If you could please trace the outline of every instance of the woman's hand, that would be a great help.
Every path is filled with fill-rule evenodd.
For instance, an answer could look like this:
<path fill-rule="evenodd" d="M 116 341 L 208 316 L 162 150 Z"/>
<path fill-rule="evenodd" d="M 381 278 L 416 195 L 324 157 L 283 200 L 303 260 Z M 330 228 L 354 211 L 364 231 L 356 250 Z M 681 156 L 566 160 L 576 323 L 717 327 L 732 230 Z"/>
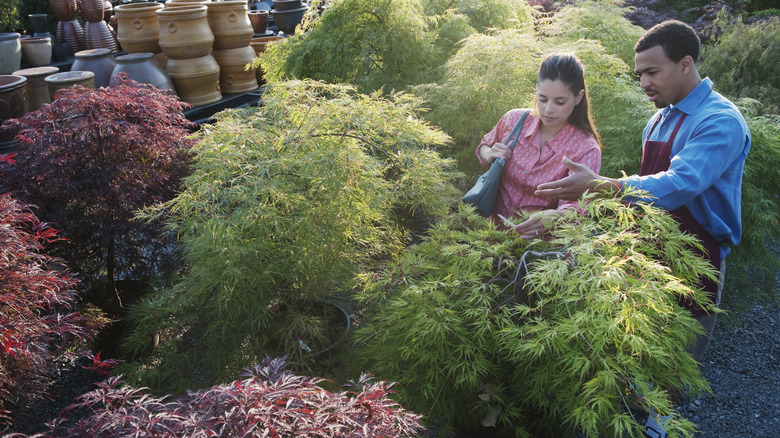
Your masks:
<path fill-rule="evenodd" d="M 484 145 L 480 148 L 480 155 L 484 163 L 490 165 L 495 159 L 500 158 L 504 158 L 505 161 L 508 162 L 512 155 L 512 150 L 506 145 L 502 143 L 498 142 L 491 147 Z"/>
<path fill-rule="evenodd" d="M 552 220 L 563 215 L 564 214 L 556 210 L 551 209 L 533 213 L 529 219 L 519 224 L 514 228 L 515 232 L 521 234 L 520 238 L 529 239 L 540 238 L 546 234 L 547 229 L 543 222 Z"/>

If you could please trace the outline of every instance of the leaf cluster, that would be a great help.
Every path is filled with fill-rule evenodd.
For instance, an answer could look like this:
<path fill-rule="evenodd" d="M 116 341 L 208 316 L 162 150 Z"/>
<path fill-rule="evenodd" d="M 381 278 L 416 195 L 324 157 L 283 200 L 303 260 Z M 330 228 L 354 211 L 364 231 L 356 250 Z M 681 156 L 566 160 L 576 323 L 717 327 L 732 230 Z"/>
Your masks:
<path fill-rule="evenodd" d="M 2 189 L 13 192 L 20 200 L 39 206 L 38 215 L 42 220 L 57 224 L 66 240 L 51 247 L 52 253 L 61 257 L 89 283 L 98 280 L 112 282 L 121 276 L 138 279 L 147 278 L 156 270 L 162 270 L 171 246 L 171 239 L 160 237 L 160 224 L 135 221 L 134 214 L 142 207 L 170 199 L 179 188 L 180 180 L 188 171 L 189 149 L 193 142 L 189 137 L 189 124 L 182 112 L 184 104 L 174 96 L 154 87 L 128 80 L 117 87 L 88 90 L 82 88 L 61 90 L 53 103 L 20 118 L 7 121 L 5 127 L 19 132 L 16 165 L 4 164 L 2 168 Z"/>
<path fill-rule="evenodd" d="M 354 389 L 331 392 L 319 387 L 324 379 L 295 375 L 284 369 L 288 365 L 284 358 L 267 359 L 261 364 L 245 370 L 244 379 L 194 392 L 177 399 L 150 396 L 141 388 L 126 386 L 119 376 L 100 383 L 98 389 L 83 395 L 69 409 L 88 408 L 90 414 L 70 427 L 59 426 L 67 419 L 62 417 L 50 428 L 49 437 L 89 436 L 94 437 L 136 436 L 179 437 L 185 436 L 280 437 L 409 437 L 418 436 L 425 431 L 419 423 L 419 416 L 404 409 L 390 398 L 393 383 L 375 381 L 365 374 L 349 385 Z"/>
<path fill-rule="evenodd" d="M 145 360 L 151 363 L 163 356 L 179 364 L 184 348 L 170 331 L 196 333 L 209 369 L 222 376 L 261 359 L 264 351 L 285 353 L 304 363 L 312 359 L 299 345 L 315 332 L 307 307 L 338 294 L 348 292 L 354 275 L 375 264 L 396 258 L 414 228 L 446 213 L 458 194 L 450 182 L 456 175 L 450 161 L 440 158 L 434 148 L 449 139 L 413 116 L 420 102 L 408 95 L 397 95 L 390 100 L 378 94 L 361 96 L 352 87 L 307 81 L 273 83 L 265 90 L 263 107 L 223 112 L 215 123 L 200 130 L 191 176 L 187 177 L 183 191 L 174 199 L 146 213 L 148 218 L 165 218 L 185 249 L 189 272 L 172 288 L 162 291 L 138 307 L 136 327 L 129 348 L 142 354 L 155 333 L 163 333 L 167 344 Z M 163 368 L 177 372 L 182 370 L 169 364 Z"/>
<path fill-rule="evenodd" d="M 713 23 L 713 32 L 719 30 L 723 33 L 717 38 L 715 43 L 703 46 L 699 68 L 702 74 L 711 77 L 719 92 L 736 98 L 747 97 L 761 101 L 765 106 L 765 112 L 773 114 L 780 114 L 780 80 L 775 73 L 776 66 L 780 64 L 780 18 L 774 16 L 765 21 L 760 21 L 750 24 L 743 23 L 742 18 L 729 16 L 725 11 L 720 11 Z"/>
<path fill-rule="evenodd" d="M 44 246 L 58 239 L 56 231 L 34 215 L 29 206 L 14 199 L 7 193 L 0 195 L 0 429 L 8 424 L 13 408 L 36 397 L 44 396 L 49 389 L 50 381 L 56 370 L 55 357 L 92 337 L 98 327 L 93 320 L 76 311 L 77 294 L 75 287 L 78 281 L 62 262 L 43 253 Z"/>
<path fill-rule="evenodd" d="M 0 0 L 0 32 L 4 33 L 17 31 L 21 23 L 19 15 L 19 0 Z"/>
<path fill-rule="evenodd" d="M 682 234 L 669 214 L 646 204 L 627 205 L 613 199 L 591 199 L 585 217 L 574 214 L 557 223 L 550 242 L 530 244 L 516 236 L 499 231 L 465 207 L 434 226 L 423 242 L 412 247 L 400 262 L 372 275 L 364 276 L 364 298 L 372 305 L 354 339 L 361 366 L 402 385 L 399 393 L 404 406 L 425 414 L 428 421 L 449 420 L 460 433 L 470 433 L 493 422 L 516 436 L 560 436 L 578 429 L 588 436 L 641 436 L 645 410 L 672 413 L 668 390 L 686 387 L 695 393 L 709 388 L 686 349 L 701 326 L 676 302 L 683 296 L 706 305 L 704 294 L 693 286 L 699 275 L 715 275 L 711 267 L 690 249 L 699 245 L 692 236 Z M 690 436 L 693 424 L 677 416 L 672 427 L 683 436 Z"/>

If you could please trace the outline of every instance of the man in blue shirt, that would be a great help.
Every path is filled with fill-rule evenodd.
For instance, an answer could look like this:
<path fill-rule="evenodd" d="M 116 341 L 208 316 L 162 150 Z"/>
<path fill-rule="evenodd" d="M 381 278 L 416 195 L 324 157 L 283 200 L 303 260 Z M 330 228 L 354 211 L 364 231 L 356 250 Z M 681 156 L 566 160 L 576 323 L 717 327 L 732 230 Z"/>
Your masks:
<path fill-rule="evenodd" d="M 711 80 L 701 78 L 696 67 L 700 46 L 698 38 L 691 26 L 675 20 L 669 20 L 653 27 L 642 36 L 635 47 L 635 71 L 639 78 L 641 88 L 659 110 L 649 121 L 644 131 L 642 164 L 640 174 L 618 179 L 602 177 L 582 165 L 563 159 L 571 174 L 560 180 L 539 185 L 535 195 L 569 200 L 578 199 L 586 190 L 616 191 L 631 187 L 649 192 L 650 197 L 643 200 L 670 211 L 678 221 L 682 230 L 698 235 L 706 250 L 706 256 L 715 268 L 721 271 L 721 282 L 701 282 L 715 304 L 719 304 L 724 268 L 723 260 L 733 246 L 739 243 L 741 236 L 741 183 L 745 159 L 750 149 L 751 139 L 747 124 L 735 105 L 714 90 Z M 704 326 L 705 331 L 689 349 L 694 358 L 700 362 L 714 326 L 715 314 L 681 301 Z M 665 437 L 663 422 L 659 426 L 653 421 L 648 421 L 648 436 Z"/>

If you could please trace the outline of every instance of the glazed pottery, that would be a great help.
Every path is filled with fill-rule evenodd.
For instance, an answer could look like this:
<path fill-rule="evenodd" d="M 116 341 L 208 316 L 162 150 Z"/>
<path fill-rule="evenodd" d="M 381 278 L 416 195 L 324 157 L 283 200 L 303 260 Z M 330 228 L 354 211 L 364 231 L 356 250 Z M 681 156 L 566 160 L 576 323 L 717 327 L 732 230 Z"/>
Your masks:
<path fill-rule="evenodd" d="M 52 42 L 52 62 L 58 62 L 65 61 L 68 56 L 68 47 L 66 43 L 60 42 Z"/>
<path fill-rule="evenodd" d="M 110 25 L 110 22 L 111 18 L 114 14 L 114 9 L 113 5 L 110 0 L 103 0 L 104 2 L 104 10 L 103 21 Z"/>
<path fill-rule="evenodd" d="M 103 0 L 80 0 L 80 13 L 83 18 L 85 22 L 95 22 L 104 20 L 104 4 Z"/>
<path fill-rule="evenodd" d="M 159 44 L 165 55 L 172 59 L 185 59 L 202 57 L 210 54 L 214 43 L 214 37 L 207 20 L 207 7 L 202 5 L 182 6 L 168 7 L 156 12 L 160 23 Z"/>
<path fill-rule="evenodd" d="M 264 10 L 249 10 L 248 14 L 253 30 L 254 34 L 264 34 L 267 30 L 268 20 L 269 16 L 269 12 Z"/>
<path fill-rule="evenodd" d="M 36 67 L 50 64 L 52 56 L 52 51 L 51 38 L 47 37 L 32 37 L 20 40 L 23 58 L 27 64 L 33 67 Z"/>
<path fill-rule="evenodd" d="M 258 85 L 255 67 L 247 70 L 246 67 L 256 56 L 254 49 L 248 45 L 244 47 L 220 50 L 213 50 L 212 55 L 216 60 L 220 68 L 220 88 L 223 93 L 241 93 L 257 89 Z"/>
<path fill-rule="evenodd" d="M 115 59 L 112 55 L 110 49 L 104 48 L 97 48 L 80 51 L 75 54 L 75 59 L 71 67 L 72 71 L 90 71 L 94 73 L 94 83 L 95 87 L 105 87 L 109 85 L 110 79 L 113 71 L 117 63 Z"/>
<path fill-rule="evenodd" d="M 56 41 L 67 44 L 68 54 L 74 54 L 82 49 L 82 41 L 84 38 L 84 31 L 79 21 L 75 20 L 69 21 L 60 21 L 57 25 Z"/>
<path fill-rule="evenodd" d="M 107 48 L 112 52 L 118 52 L 118 45 L 113 34 L 108 26 L 104 21 L 101 20 L 96 22 L 87 22 L 84 26 L 84 45 L 85 49 Z"/>
<path fill-rule="evenodd" d="M 299 9 L 303 7 L 301 0 L 273 0 L 273 6 L 276 11 L 287 11 L 292 10 Z"/>
<path fill-rule="evenodd" d="M 27 77 L 15 75 L 0 75 L 0 124 L 6 120 L 12 118 L 20 118 L 24 113 L 25 87 L 27 81 Z"/>
<path fill-rule="evenodd" d="M 48 76 L 44 79 L 49 88 L 50 94 L 53 100 L 58 99 L 57 92 L 58 90 L 68 88 L 75 86 L 80 86 L 89 89 L 94 89 L 94 73 L 90 71 L 73 71 L 56 73 Z"/>
<path fill-rule="evenodd" d="M 110 86 L 116 86 L 122 83 L 120 75 L 124 73 L 128 78 L 140 83 L 150 84 L 161 89 L 168 89 L 174 91 L 174 85 L 166 72 L 154 60 L 154 54 L 150 52 L 137 53 L 122 55 L 116 58 L 117 63 L 111 75 Z"/>
<path fill-rule="evenodd" d="M 297 25 L 301 22 L 305 13 L 309 10 L 308 6 L 301 8 L 283 11 L 275 10 L 271 11 L 276 25 L 278 29 L 286 34 L 293 34 Z"/>
<path fill-rule="evenodd" d="M 54 13 L 58 19 L 63 22 L 72 21 L 77 18 L 78 9 L 78 5 L 76 0 L 49 0 L 50 5 Z"/>
<path fill-rule="evenodd" d="M 0 33 L 0 75 L 6 75 L 20 69 L 22 55 L 20 37 L 20 33 Z"/>
<path fill-rule="evenodd" d="M 195 106 L 200 106 L 216 102 L 222 99 L 219 80 L 220 68 L 213 56 L 209 54 L 201 57 L 185 59 L 170 58 L 166 67 L 166 71 L 173 82 L 177 93 L 180 99 Z"/>
<path fill-rule="evenodd" d="M 164 6 L 158 3 L 130 3 L 128 4 L 118 5 L 114 10 L 117 22 L 117 38 L 120 45 L 125 52 L 129 53 L 148 52 L 157 53 L 162 51 L 159 45 L 159 39 L 160 23 L 157 17 L 157 11 L 162 10 Z"/>
<path fill-rule="evenodd" d="M 226 1 L 212 2 L 205 3 L 208 8 L 208 22 L 215 38 L 213 50 L 221 50 L 248 46 L 253 34 L 253 28 L 248 16 L 247 4 L 246 0 L 224 0 Z"/>
<path fill-rule="evenodd" d="M 24 112 L 26 113 L 36 111 L 44 104 L 51 102 L 51 97 L 48 85 L 45 81 L 45 77 L 59 72 L 59 68 L 52 66 L 44 66 L 18 70 L 12 74 L 26 77 Z"/>

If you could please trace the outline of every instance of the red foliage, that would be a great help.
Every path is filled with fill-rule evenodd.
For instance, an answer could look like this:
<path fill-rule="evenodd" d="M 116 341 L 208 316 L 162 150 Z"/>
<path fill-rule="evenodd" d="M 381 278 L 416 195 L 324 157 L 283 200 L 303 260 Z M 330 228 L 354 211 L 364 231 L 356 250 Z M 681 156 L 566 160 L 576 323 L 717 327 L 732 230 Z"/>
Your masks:
<path fill-rule="evenodd" d="M 97 329 L 93 322 L 73 310 L 77 296 L 74 287 L 78 282 L 60 261 L 40 253 L 44 245 L 57 240 L 56 231 L 41 221 L 27 207 L 7 194 L 0 194 L 0 418 L 0 424 L 7 422 L 9 412 L 18 401 L 24 400 L 26 396 L 43 394 L 47 388 L 47 382 L 55 368 L 54 359 L 56 354 L 70 347 L 73 341 L 90 339 Z"/>
<path fill-rule="evenodd" d="M 172 198 L 188 170 L 189 151 L 193 140 L 187 138 L 191 124 L 183 115 L 184 104 L 171 94 L 153 87 L 127 80 L 119 86 L 88 91 L 80 87 L 58 91 L 58 100 L 19 119 L 8 120 L 2 127 L 6 132 L 16 132 L 20 143 L 14 163 L 7 158 L 0 158 L 2 191 L 12 192 L 17 199 L 38 206 L 38 217 L 60 228 L 68 243 L 55 246 L 50 251 L 66 260 L 71 268 L 81 273 L 82 281 L 105 276 L 110 282 L 120 276 L 133 278 L 159 269 L 160 254 L 168 249 L 171 242 L 159 238 L 159 226 L 132 219 L 140 208 Z"/>
<path fill-rule="evenodd" d="M 48 437 L 77 437 L 154 436 L 158 437 L 207 436 L 240 437 L 400 437 L 421 435 L 425 430 L 419 423 L 419 416 L 405 410 L 390 398 L 392 384 L 373 382 L 366 375 L 353 384 L 358 391 L 333 393 L 318 386 L 322 379 L 298 376 L 285 371 L 286 358 L 267 359 L 260 365 L 248 370 L 246 379 L 192 393 L 180 399 L 170 401 L 142 394 L 142 390 L 120 385 L 120 377 L 112 378 L 100 384 L 99 389 L 84 395 L 68 409 L 88 408 L 91 415 L 64 431 L 57 431 L 57 424 L 52 425 Z"/>

